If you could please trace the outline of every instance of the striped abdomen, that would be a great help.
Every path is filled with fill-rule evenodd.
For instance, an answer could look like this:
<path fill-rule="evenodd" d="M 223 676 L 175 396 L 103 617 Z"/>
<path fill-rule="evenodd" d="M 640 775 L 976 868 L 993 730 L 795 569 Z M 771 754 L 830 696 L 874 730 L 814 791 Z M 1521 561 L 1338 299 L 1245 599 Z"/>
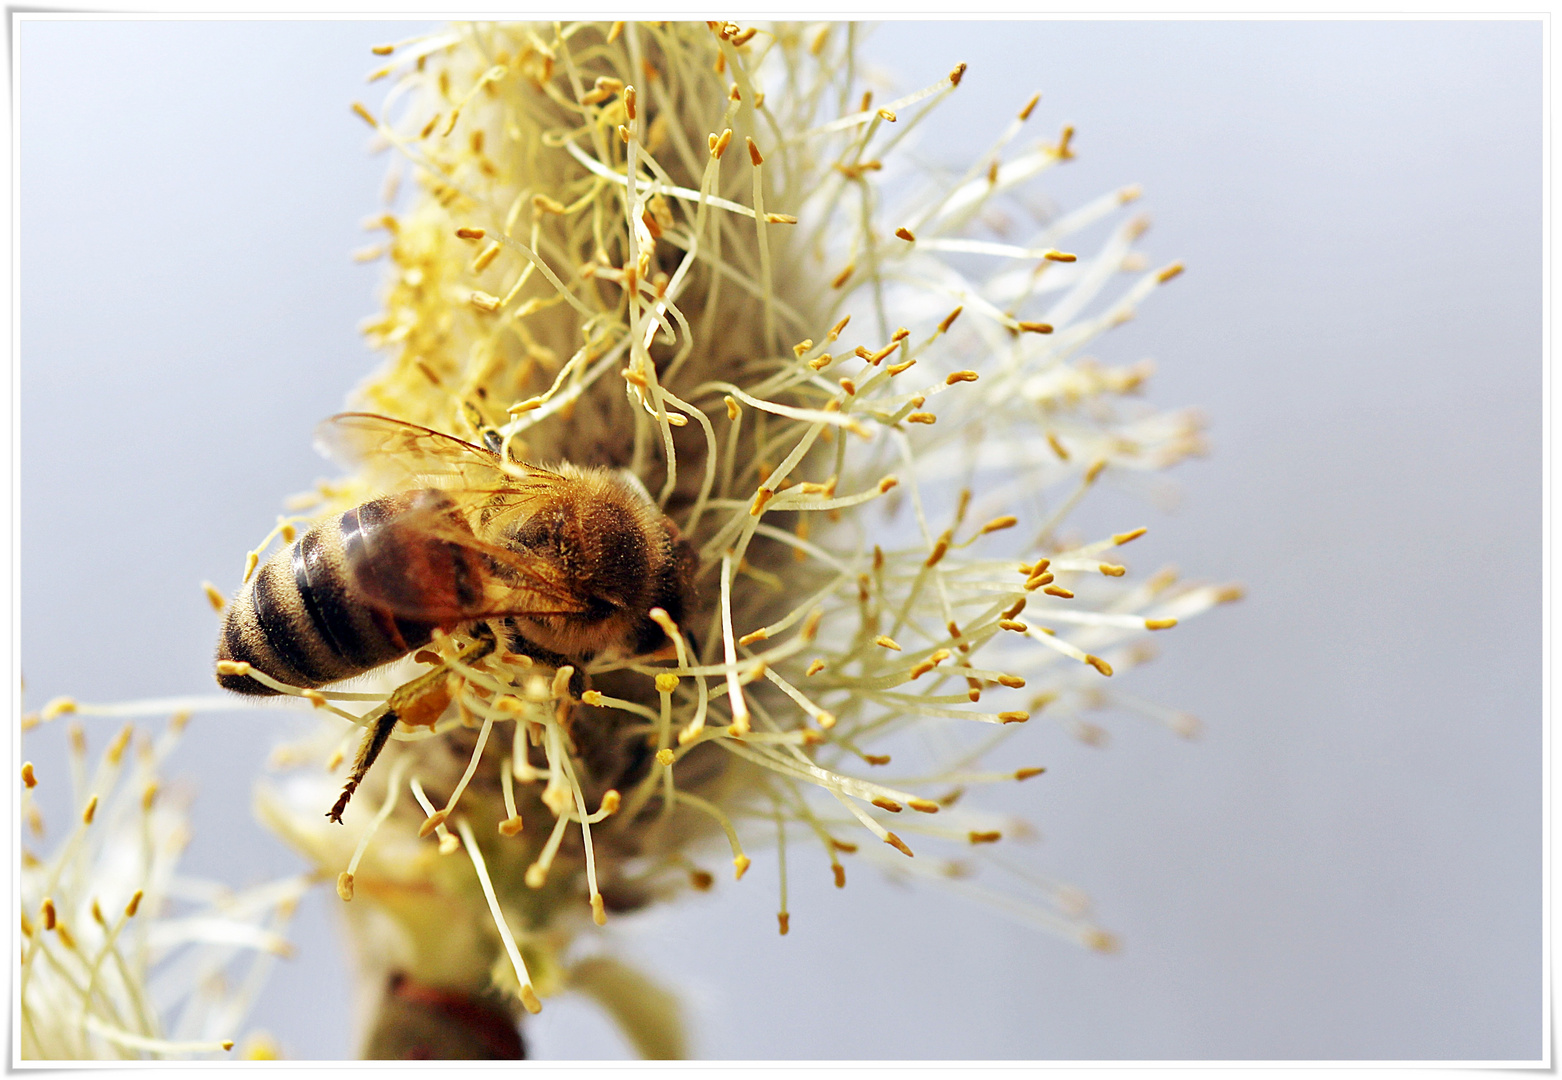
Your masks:
<path fill-rule="evenodd" d="M 307 689 L 353 677 L 398 658 L 429 642 L 435 627 L 451 628 L 464 620 L 457 613 L 473 608 L 479 583 L 472 555 L 462 547 L 429 534 L 428 523 L 437 519 L 445 528 L 467 528 L 447 498 L 436 492 L 423 491 L 374 499 L 310 530 L 261 566 L 229 608 L 218 645 L 217 660 L 245 661 L 276 680 Z M 217 675 L 223 687 L 245 694 L 271 695 L 279 692 L 248 676 Z"/>

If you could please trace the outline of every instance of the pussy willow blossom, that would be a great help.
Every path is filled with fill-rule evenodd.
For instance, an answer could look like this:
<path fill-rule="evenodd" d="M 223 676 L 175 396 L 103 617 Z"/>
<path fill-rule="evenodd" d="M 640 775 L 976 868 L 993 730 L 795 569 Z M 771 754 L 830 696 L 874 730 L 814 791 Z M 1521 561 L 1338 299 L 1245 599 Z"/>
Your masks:
<path fill-rule="evenodd" d="M 175 867 L 190 834 L 184 797 L 164 787 L 159 771 L 183 730 L 188 715 L 180 713 L 157 738 L 126 724 L 89 770 L 85 730 L 77 723 L 69 727 L 69 777 L 38 775 L 30 761 L 22 766 L 21 812 L 31 837 L 23 841 L 20 878 L 21 934 L 18 1049 L 22 1060 L 159 1059 L 226 1055 L 275 959 L 290 952 L 283 934 L 297 902 L 312 882 L 301 876 L 237 892 L 179 875 Z M 73 820 L 49 857 L 35 856 L 31 846 L 47 835 L 35 790 L 50 783 L 69 787 Z M 23 721 L 24 730 L 77 708 L 63 699 Z M 244 1057 L 272 1056 L 266 1037 L 247 1039 Z M 112 715 L 114 708 L 83 710 Z"/>
<path fill-rule="evenodd" d="M 410 169 L 417 190 L 374 220 L 393 269 L 384 311 L 366 329 L 387 363 L 356 392 L 352 405 L 478 442 L 498 439 L 514 461 L 611 466 L 633 474 L 696 550 L 699 563 L 687 634 L 657 612 L 672 643 L 655 656 L 603 657 L 587 665 L 588 691 L 570 694 L 571 675 L 498 650 L 476 658 L 477 629 L 455 631 L 352 694 L 273 685 L 331 714 L 317 744 L 297 747 L 296 760 L 339 768 L 358 735 L 343 724 L 422 674 L 440 670 L 451 705 L 399 730 L 338 827 L 323 818 L 341 779 L 313 769 L 262 795 L 265 819 L 339 882 L 368 990 L 368 1056 L 518 1056 L 512 1010 L 573 986 L 597 997 L 648 1056 L 681 1054 L 673 1005 L 639 976 L 599 956 L 572 962 L 582 925 L 713 880 L 698 861 L 724 836 L 740 879 L 755 845 L 774 843 L 780 866 L 779 932 L 787 933 L 786 874 L 826 867 L 843 886 L 846 854 L 881 855 L 912 872 L 954 881 L 1017 824 L 957 800 L 971 786 L 1028 779 L 1042 769 L 981 764 L 1038 712 L 1085 735 L 1084 711 L 1110 705 L 1142 711 L 1188 733 L 1188 718 L 1106 689 L 1147 654 L 1141 639 L 1234 594 L 1127 571 L 1115 551 L 1145 530 L 1074 539 L 1062 532 L 1067 515 L 1101 478 L 1161 470 L 1202 448 L 1196 416 L 1127 406 L 1148 369 L 1105 367 L 1084 351 L 1181 268 L 1148 268 L 1133 248 L 1146 223 L 1121 215 L 1139 192 L 1127 187 L 1050 220 L 1028 210 L 1035 178 L 1071 157 L 1071 130 L 1035 147 L 1015 148 L 1033 97 L 961 176 L 943 181 L 902 166 L 907 136 L 960 85 L 964 64 L 930 87 L 881 105 L 864 89 L 851 25 L 569 24 L 461 26 L 378 50 L 391 88 L 380 106 L 355 108 Z M 1017 912 L 1094 948 L 1112 947 L 1075 891 L 1030 879 Z M 375 493 L 368 477 L 354 474 L 307 497 L 278 532 L 340 513 Z"/>

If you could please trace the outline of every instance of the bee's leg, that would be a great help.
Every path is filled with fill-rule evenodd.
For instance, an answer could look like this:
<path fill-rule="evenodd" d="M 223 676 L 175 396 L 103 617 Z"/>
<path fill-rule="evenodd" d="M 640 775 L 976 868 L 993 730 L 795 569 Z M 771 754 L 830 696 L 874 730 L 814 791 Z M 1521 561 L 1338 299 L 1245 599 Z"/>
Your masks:
<path fill-rule="evenodd" d="M 578 700 L 589 687 L 590 683 L 583 669 L 583 664 L 591 659 L 590 655 L 574 660 L 536 645 L 510 626 L 506 625 L 504 629 L 504 646 L 507 651 L 526 656 L 540 665 L 556 670 L 571 665 L 573 669 L 569 684 L 569 693 Z"/>
<path fill-rule="evenodd" d="M 398 712 L 387 707 L 367 731 L 358 751 L 353 768 L 340 796 L 327 816 L 331 821 L 340 824 L 343 813 L 354 792 L 383 749 L 398 720 Z"/>
<path fill-rule="evenodd" d="M 356 789 L 383 749 L 402 713 L 415 716 L 414 707 L 422 702 L 431 689 L 437 688 L 446 678 L 447 668 L 438 667 L 405 684 L 392 693 L 380 715 L 374 719 L 361 744 L 352 770 L 341 795 L 327 817 L 337 823 L 341 823 L 341 816 Z M 486 628 L 480 628 L 474 634 L 475 642 L 460 658 L 470 664 L 490 654 L 496 646 L 495 636 Z M 440 712 L 448 702 L 448 696 L 434 707 Z"/>

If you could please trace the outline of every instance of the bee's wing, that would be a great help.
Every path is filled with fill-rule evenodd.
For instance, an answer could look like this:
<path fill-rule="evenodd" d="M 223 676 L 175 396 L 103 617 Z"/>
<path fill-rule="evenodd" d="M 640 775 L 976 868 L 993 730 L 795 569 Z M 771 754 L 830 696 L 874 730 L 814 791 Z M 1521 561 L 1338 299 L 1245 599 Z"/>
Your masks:
<path fill-rule="evenodd" d="M 496 491 L 522 484 L 530 477 L 555 475 L 530 466 L 503 462 L 489 450 L 425 427 L 370 413 L 341 413 L 326 420 L 316 431 L 316 445 L 326 456 L 363 474 L 374 486 L 385 491 L 414 486 Z"/>
<path fill-rule="evenodd" d="M 483 618 L 574 614 L 586 609 L 586 601 L 570 577 L 547 559 L 478 538 L 470 525 L 477 501 L 492 502 L 489 492 L 422 490 L 397 497 L 395 508 L 383 506 L 385 500 L 359 507 L 343 518 L 343 562 L 357 595 L 370 605 L 399 618 L 448 626 Z M 499 496 L 514 501 L 536 497 L 524 488 Z M 375 516 L 367 521 L 372 506 Z"/>

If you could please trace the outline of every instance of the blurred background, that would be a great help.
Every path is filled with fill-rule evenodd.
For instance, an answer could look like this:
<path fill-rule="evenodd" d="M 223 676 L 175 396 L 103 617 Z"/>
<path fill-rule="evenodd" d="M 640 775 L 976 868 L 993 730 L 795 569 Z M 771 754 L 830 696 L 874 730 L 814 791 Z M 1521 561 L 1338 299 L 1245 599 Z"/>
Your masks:
<path fill-rule="evenodd" d="M 1011 793 L 1043 835 L 1011 856 L 1089 891 L 1123 951 L 1106 957 L 1010 922 L 999 912 L 926 886 L 902 887 L 858 866 L 840 893 L 825 869 L 793 866 L 790 936 L 776 936 L 773 854 L 738 884 L 611 924 L 607 946 L 681 992 L 696 1052 L 708 1058 L 1287 1059 L 1537 1059 L 1542 1053 L 1541 651 L 1542 33 L 1541 22 L 1071 22 L 885 23 L 866 51 L 905 90 L 971 65 L 916 150 L 932 166 L 963 169 L 1037 89 L 1044 94 L 1022 141 L 1050 140 L 1072 122 L 1077 156 L 1044 185 L 1063 209 L 1130 181 L 1145 185 L 1150 259 L 1189 267 L 1094 351 L 1110 364 L 1154 357 L 1153 402 L 1206 410 L 1213 454 L 1175 470 L 1182 498 L 1168 509 L 1105 494 L 1109 528 L 1151 527 L 1127 554 L 1136 573 L 1173 561 L 1191 578 L 1243 581 L 1248 597 L 1156 638 L 1164 653 L 1125 688 L 1202 718 L 1204 735 L 1191 743 L 1133 716 L 1106 716 L 1110 745 L 1091 748 L 1036 722 L 1013 751 L 1049 773 Z M 91 703 L 209 691 L 216 620 L 198 583 L 230 590 L 287 496 L 331 471 L 311 450 L 312 429 L 376 363 L 355 328 L 375 307 L 383 265 L 353 263 L 388 166 L 348 103 L 379 101 L 370 49 L 421 27 L 370 22 L 24 20 L 20 24 L 21 654 L 29 709 L 63 693 Z M 197 715 L 172 766 L 198 789 L 187 872 L 241 887 L 300 870 L 302 863 L 251 819 L 248 789 L 289 714 Z M 350 1057 L 349 982 L 328 887 L 303 905 L 292 933 L 299 953 L 277 968 L 253 1017 L 294 1058 Z M 627 1046 L 588 1002 L 558 998 L 525 1028 L 536 1057 L 624 1057 Z M 46 814 L 63 821 L 63 723 L 28 735 Z M 119 723 L 85 721 L 94 759 Z"/>

